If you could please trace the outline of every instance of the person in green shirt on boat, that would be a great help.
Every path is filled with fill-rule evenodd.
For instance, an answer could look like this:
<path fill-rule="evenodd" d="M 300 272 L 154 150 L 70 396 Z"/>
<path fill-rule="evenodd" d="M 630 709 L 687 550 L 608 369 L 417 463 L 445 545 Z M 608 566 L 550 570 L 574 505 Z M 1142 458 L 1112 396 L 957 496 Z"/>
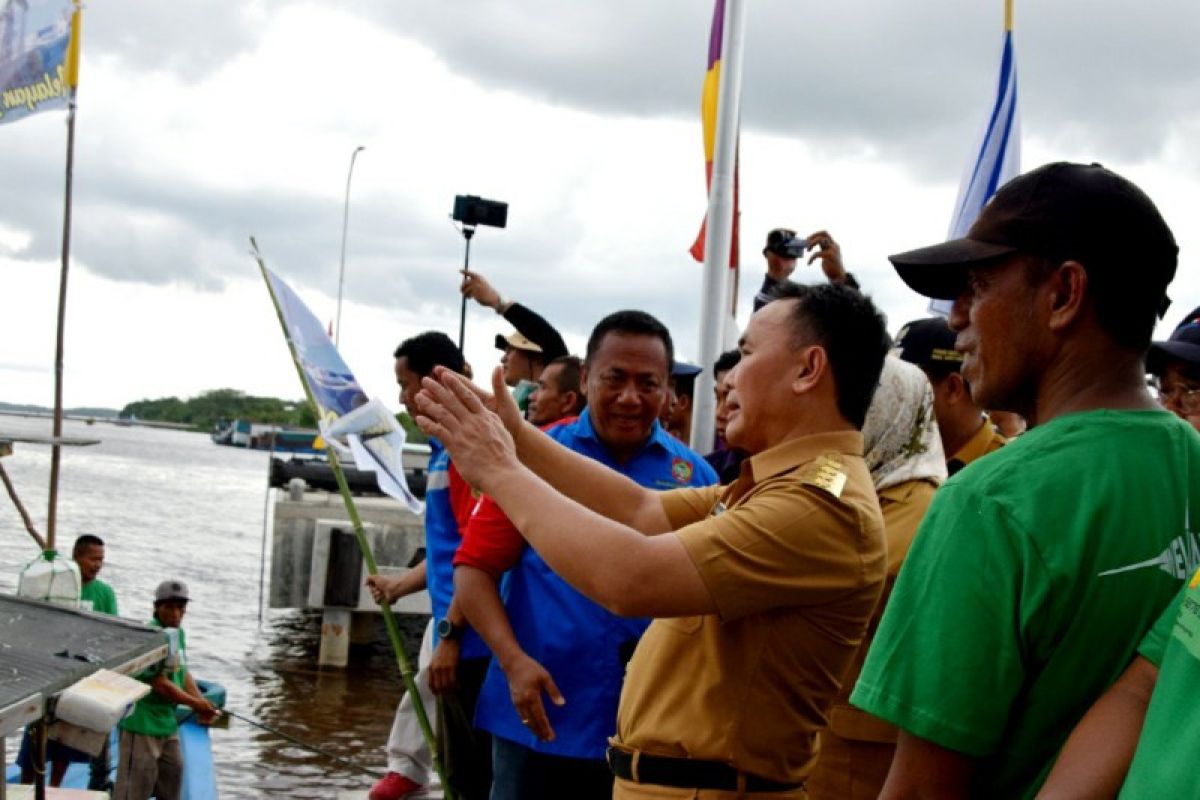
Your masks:
<path fill-rule="evenodd" d="M 187 585 L 177 579 L 160 583 L 155 592 L 154 616 L 149 624 L 164 629 L 171 643 L 166 665 L 140 673 L 138 679 L 150 684 L 153 691 L 137 703 L 133 713 L 119 723 L 120 735 L 118 775 L 113 796 L 114 800 L 148 800 L 152 795 L 159 800 L 179 800 L 182 786 L 183 759 L 175 713 L 175 705 L 184 705 L 194 710 L 198 721 L 203 724 L 211 723 L 218 714 L 216 707 L 203 696 L 187 667 L 185 635 L 180 625 L 189 601 Z"/>
<path fill-rule="evenodd" d="M 81 609 L 117 616 L 118 612 L 116 596 L 111 586 L 97 577 L 104 564 L 105 556 L 105 543 L 101 538 L 93 534 L 83 534 L 77 538 L 73 548 L 73 559 L 79 567 L 82 582 L 81 593 Z"/>
<path fill-rule="evenodd" d="M 115 594 L 111 587 L 97 577 L 104 564 L 105 556 L 105 542 L 95 534 L 82 534 L 76 539 L 71 555 L 79 570 L 82 584 L 80 607 L 85 610 L 116 616 L 118 612 Z M 89 789 L 101 790 L 108 784 L 109 749 L 107 739 L 100 753 L 94 757 L 51 739 L 47 744 L 47 757 L 51 764 L 50 783 L 52 787 L 60 787 L 70 763 L 91 763 Z M 18 764 L 22 768 L 22 783 L 32 783 L 35 773 L 32 761 L 31 743 L 26 732 L 18 756 Z"/>

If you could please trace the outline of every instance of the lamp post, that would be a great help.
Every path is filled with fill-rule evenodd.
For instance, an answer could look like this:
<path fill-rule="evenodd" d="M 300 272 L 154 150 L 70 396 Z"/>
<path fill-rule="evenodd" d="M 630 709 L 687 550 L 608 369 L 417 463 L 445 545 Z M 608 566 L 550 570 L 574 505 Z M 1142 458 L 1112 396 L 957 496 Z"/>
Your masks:
<path fill-rule="evenodd" d="M 359 146 L 353 151 L 348 171 L 344 204 L 343 225 L 341 248 L 337 305 L 334 340 L 336 348 L 340 342 L 340 323 L 344 278 L 350 192 L 351 181 L 357 154 L 366 148 L 363 146 Z"/>

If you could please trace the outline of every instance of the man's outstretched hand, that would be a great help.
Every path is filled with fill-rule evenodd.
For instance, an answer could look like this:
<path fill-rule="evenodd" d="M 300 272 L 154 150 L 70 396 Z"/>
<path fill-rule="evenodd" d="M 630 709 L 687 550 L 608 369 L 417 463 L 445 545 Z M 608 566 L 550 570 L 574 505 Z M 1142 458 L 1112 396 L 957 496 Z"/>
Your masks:
<path fill-rule="evenodd" d="M 518 463 L 514 438 L 525 424 L 515 402 L 505 389 L 501 369 L 493 371 L 493 394 L 488 394 L 458 374 L 440 367 L 432 375 L 422 380 L 422 388 L 417 397 L 418 414 L 415 419 L 420 428 L 428 435 L 436 438 L 447 448 L 457 469 L 469 484 L 487 493 L 488 479 L 501 470 Z"/>

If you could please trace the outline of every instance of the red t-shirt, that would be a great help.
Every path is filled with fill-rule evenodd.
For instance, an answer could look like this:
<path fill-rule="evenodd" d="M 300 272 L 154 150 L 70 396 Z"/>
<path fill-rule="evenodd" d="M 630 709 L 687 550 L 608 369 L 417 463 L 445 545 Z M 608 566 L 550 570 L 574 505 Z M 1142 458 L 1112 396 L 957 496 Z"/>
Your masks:
<path fill-rule="evenodd" d="M 517 563 L 526 545 L 524 538 L 494 500 L 488 496 L 484 495 L 479 497 L 465 525 L 460 523 L 463 539 L 453 559 L 453 566 L 467 565 L 482 570 L 498 581 L 503 574 Z M 544 426 L 540 429 L 545 431 L 553 427 L 573 422 L 578 416 L 570 416 Z"/>

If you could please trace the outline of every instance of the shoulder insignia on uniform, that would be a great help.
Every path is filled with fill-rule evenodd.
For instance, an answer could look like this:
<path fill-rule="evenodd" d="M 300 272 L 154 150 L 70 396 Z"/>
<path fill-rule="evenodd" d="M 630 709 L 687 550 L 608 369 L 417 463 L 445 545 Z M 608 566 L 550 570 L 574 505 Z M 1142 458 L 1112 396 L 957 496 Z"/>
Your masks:
<path fill-rule="evenodd" d="M 835 454 L 829 453 L 820 456 L 804 468 L 800 476 L 801 483 L 814 486 L 827 492 L 835 497 L 840 498 L 846 484 L 847 478 L 842 461 Z"/>

